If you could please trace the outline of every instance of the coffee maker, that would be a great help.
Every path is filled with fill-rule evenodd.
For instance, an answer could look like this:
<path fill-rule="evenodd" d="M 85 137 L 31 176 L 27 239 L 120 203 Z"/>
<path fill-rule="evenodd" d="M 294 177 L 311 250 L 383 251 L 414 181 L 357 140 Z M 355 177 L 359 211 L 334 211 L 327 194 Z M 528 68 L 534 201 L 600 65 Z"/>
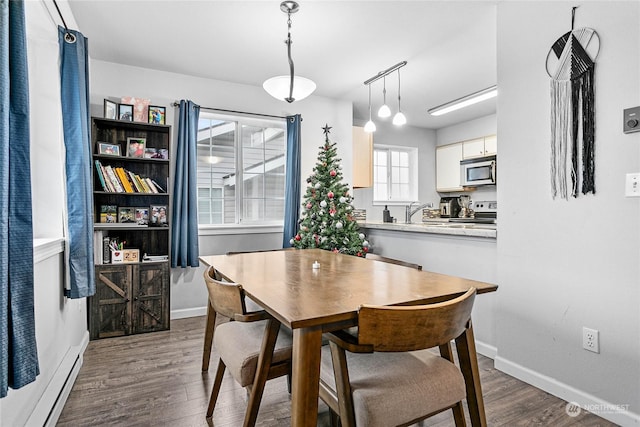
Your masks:
<path fill-rule="evenodd" d="M 439 204 L 440 210 L 440 218 L 453 218 L 458 216 L 460 210 L 459 197 L 442 197 Z"/>

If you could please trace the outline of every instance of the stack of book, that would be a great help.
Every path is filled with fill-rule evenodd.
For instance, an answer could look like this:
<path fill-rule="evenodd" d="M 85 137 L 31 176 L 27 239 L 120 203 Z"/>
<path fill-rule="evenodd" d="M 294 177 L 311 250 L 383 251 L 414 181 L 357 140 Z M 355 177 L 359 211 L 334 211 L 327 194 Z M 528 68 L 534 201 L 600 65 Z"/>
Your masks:
<path fill-rule="evenodd" d="M 104 192 L 125 193 L 165 193 L 165 190 L 156 182 L 150 178 L 145 178 L 121 167 L 113 167 L 110 165 L 103 166 L 99 160 L 95 160 L 95 164 L 98 176 Z"/>

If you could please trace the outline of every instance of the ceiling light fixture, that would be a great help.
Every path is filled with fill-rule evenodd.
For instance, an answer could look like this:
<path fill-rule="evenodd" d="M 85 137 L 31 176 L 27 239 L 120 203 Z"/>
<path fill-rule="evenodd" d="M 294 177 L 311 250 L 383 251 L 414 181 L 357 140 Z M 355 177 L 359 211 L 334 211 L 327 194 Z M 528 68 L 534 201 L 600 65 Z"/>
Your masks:
<path fill-rule="evenodd" d="M 442 115 L 480 102 L 497 96 L 497 86 L 495 85 L 471 94 L 446 103 L 428 110 L 428 113 L 434 116 Z"/>
<path fill-rule="evenodd" d="M 378 116 L 381 118 L 386 118 L 391 116 L 391 111 L 387 104 L 386 103 L 386 75 L 383 79 L 383 104 L 378 111 Z"/>
<path fill-rule="evenodd" d="M 369 84 L 368 88 L 369 98 L 369 121 L 365 124 L 364 129 L 364 131 L 369 133 L 377 131 L 376 130 L 376 126 L 374 122 L 372 121 L 371 116 L 371 88 Z"/>
<path fill-rule="evenodd" d="M 379 72 L 374 76 L 365 81 L 364 85 L 368 87 L 369 95 L 369 120 L 365 125 L 365 131 L 369 132 L 373 132 L 376 130 L 376 126 L 371 117 L 371 84 L 381 78 L 384 78 L 383 99 L 383 105 L 378 112 L 378 116 L 382 118 L 389 117 L 391 114 L 390 108 L 386 105 L 386 76 L 395 71 L 403 67 L 407 64 L 407 61 L 403 61 L 387 69 Z M 397 125 L 401 125 L 406 123 L 406 117 L 399 111 L 393 119 L 393 123 Z M 398 107 L 400 111 L 400 91 L 399 70 L 398 73 Z"/>
<path fill-rule="evenodd" d="M 392 123 L 397 126 L 405 125 L 407 121 L 405 115 L 401 112 L 401 108 L 400 104 L 401 100 L 400 89 L 400 72 L 398 69 L 398 111 L 394 117 Z"/>
<path fill-rule="evenodd" d="M 283 1 L 280 5 L 280 9 L 287 14 L 288 34 L 286 39 L 288 59 L 290 70 L 290 75 L 276 76 L 267 80 L 262 84 L 265 91 L 275 98 L 280 100 L 284 100 L 290 103 L 296 100 L 301 100 L 307 97 L 316 89 L 316 85 L 312 80 L 302 77 L 294 75 L 294 65 L 291 54 L 291 46 L 292 42 L 291 37 L 291 14 L 295 13 L 299 11 L 299 4 L 294 1 Z"/>

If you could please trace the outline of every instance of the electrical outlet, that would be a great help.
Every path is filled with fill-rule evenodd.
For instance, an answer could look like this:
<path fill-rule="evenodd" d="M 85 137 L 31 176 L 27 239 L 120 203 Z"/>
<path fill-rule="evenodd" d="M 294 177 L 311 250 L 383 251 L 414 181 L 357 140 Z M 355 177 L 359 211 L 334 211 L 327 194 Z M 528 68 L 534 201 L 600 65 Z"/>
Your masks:
<path fill-rule="evenodd" d="M 599 331 L 591 328 L 583 327 L 583 334 L 582 332 L 583 340 L 583 349 L 594 352 L 599 354 Z"/>
<path fill-rule="evenodd" d="M 626 173 L 625 190 L 625 197 L 640 197 L 640 173 Z"/>

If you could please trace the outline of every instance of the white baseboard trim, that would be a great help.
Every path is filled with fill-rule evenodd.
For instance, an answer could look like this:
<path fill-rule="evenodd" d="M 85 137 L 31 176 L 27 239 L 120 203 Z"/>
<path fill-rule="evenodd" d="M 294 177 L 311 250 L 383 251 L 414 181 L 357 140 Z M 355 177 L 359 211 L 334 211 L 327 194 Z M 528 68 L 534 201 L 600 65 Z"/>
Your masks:
<path fill-rule="evenodd" d="M 187 309 L 173 310 L 170 313 L 170 319 L 172 320 L 186 318 L 202 316 L 206 316 L 207 312 L 207 306 L 192 308 Z"/>
<path fill-rule="evenodd" d="M 628 405 L 632 402 L 627 402 L 611 403 L 547 376 L 505 359 L 498 356 L 494 358 L 494 364 L 495 368 L 503 372 L 562 399 L 577 404 L 582 408 L 620 426 L 640 426 L 640 414 L 636 414 L 628 410 Z"/>
<path fill-rule="evenodd" d="M 476 352 L 491 359 L 495 359 L 497 355 L 497 348 L 494 346 L 476 340 Z"/>
<path fill-rule="evenodd" d="M 76 379 L 83 362 L 83 355 L 89 342 L 89 332 L 86 331 L 80 344 L 69 348 L 30 416 L 26 424 L 28 426 L 38 426 L 53 427 L 55 426 L 62 411 Z"/>

